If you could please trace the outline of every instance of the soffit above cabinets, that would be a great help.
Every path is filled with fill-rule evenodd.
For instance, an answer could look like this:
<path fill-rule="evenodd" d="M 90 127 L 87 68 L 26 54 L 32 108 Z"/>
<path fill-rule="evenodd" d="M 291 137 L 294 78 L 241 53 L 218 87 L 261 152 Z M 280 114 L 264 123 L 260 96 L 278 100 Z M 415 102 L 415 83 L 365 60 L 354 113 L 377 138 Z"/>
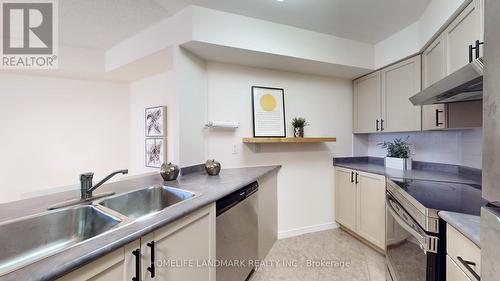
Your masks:
<path fill-rule="evenodd" d="M 372 69 L 356 67 L 310 60 L 287 56 L 261 52 L 219 45 L 196 41 L 189 41 L 181 46 L 203 59 L 209 61 L 234 64 L 268 69 L 306 74 L 340 78 L 351 79 L 361 76 L 372 71 Z"/>

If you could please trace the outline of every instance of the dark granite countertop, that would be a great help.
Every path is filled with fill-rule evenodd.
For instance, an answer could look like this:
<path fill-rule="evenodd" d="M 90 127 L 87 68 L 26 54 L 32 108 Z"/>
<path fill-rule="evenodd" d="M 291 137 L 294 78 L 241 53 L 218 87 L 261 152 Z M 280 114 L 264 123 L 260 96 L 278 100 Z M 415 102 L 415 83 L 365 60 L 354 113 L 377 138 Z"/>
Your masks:
<path fill-rule="evenodd" d="M 182 176 L 177 181 L 167 182 L 168 186 L 176 187 L 201 194 L 201 195 L 148 217 L 138 220 L 69 248 L 63 251 L 0 277 L 0 280 L 53 280 L 71 271 L 131 242 L 192 212 L 212 203 L 238 189 L 278 169 L 281 166 L 264 166 L 245 168 L 223 169 L 219 176 L 209 177 L 203 172 L 198 171 Z M 69 199 L 76 198 L 77 192 L 65 192 L 52 195 L 3 204 L 0 204 L 0 222 L 46 211 L 49 205 Z M 121 193 L 154 185 L 163 184 L 162 178 L 158 175 L 149 175 L 104 185 L 99 190 L 100 192 L 111 191 Z"/>
<path fill-rule="evenodd" d="M 438 213 L 439 217 L 446 221 L 449 224 L 455 228 L 466 237 L 479 247 L 480 247 L 480 216 L 471 215 L 453 212 L 442 211 Z"/>
<path fill-rule="evenodd" d="M 341 158 L 334 158 L 333 163 L 334 166 L 342 167 L 369 173 L 384 175 L 389 178 L 437 181 L 481 185 L 481 170 L 462 166 L 454 165 L 413 161 L 413 169 L 404 171 L 395 169 L 386 168 L 384 165 L 384 159 L 375 157 L 343 157 Z"/>

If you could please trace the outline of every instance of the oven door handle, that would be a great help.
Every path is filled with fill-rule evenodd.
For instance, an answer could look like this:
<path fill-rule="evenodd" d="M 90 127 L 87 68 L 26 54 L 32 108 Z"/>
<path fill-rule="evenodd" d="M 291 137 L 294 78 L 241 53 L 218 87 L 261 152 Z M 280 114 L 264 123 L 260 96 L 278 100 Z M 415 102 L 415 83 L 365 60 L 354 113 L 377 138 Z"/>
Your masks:
<path fill-rule="evenodd" d="M 386 199 L 387 207 L 392 216 L 400 226 L 401 226 L 413 236 L 418 242 L 421 248 L 425 253 L 430 252 L 435 252 L 435 250 L 429 248 L 428 242 L 429 242 L 431 236 L 421 233 L 423 230 L 420 232 L 415 229 L 418 225 L 403 208 L 400 204 L 396 202 L 391 195 L 387 194 Z M 397 206 L 398 210 L 396 210 L 394 206 Z M 404 218 L 403 216 L 399 213 L 404 213 Z"/>

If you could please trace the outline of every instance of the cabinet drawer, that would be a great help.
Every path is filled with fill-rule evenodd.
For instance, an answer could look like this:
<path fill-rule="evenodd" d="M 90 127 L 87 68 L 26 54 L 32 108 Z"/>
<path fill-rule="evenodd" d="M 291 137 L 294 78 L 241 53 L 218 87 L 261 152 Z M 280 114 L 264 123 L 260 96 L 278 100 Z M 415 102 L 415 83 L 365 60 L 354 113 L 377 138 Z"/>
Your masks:
<path fill-rule="evenodd" d="M 463 272 L 465 272 L 470 279 L 475 280 L 473 276 L 463 264 L 459 261 L 459 257 L 465 261 L 471 262 L 476 265 L 469 265 L 471 269 L 475 271 L 479 276 L 480 272 L 480 265 L 481 259 L 480 248 L 468 239 L 452 226 L 447 225 L 447 251 L 448 255 L 456 264 Z"/>
<path fill-rule="evenodd" d="M 458 266 L 450 257 L 451 256 L 446 256 L 446 281 L 472 281 Z"/>

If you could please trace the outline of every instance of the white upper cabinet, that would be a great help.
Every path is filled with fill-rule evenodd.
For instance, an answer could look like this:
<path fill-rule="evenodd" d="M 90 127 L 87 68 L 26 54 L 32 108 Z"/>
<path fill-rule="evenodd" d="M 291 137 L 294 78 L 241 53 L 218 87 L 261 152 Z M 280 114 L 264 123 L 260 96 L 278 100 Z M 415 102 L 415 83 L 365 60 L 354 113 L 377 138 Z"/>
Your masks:
<path fill-rule="evenodd" d="M 473 45 L 477 39 L 482 42 L 483 38 L 482 27 L 482 11 L 481 13 L 482 6 L 480 0 L 473 0 L 449 25 L 442 34 L 445 45 L 446 63 L 446 75 L 450 74 L 469 63 L 469 45 Z"/>
<path fill-rule="evenodd" d="M 474 44 L 476 40 L 483 42 L 483 5 L 481 0 L 473 0 L 448 26 L 422 53 L 422 89 L 426 88 L 469 63 L 469 46 Z M 422 107 L 422 130 L 434 130 L 443 129 L 451 127 L 448 119 L 448 106 L 444 104 L 438 104 L 434 105 L 427 105 Z M 467 102 L 465 112 L 472 112 L 477 110 L 475 105 Z M 479 127 L 480 121 L 474 124 Z M 482 55 L 482 48 L 479 53 Z"/>
<path fill-rule="evenodd" d="M 420 55 L 413 57 L 358 79 L 353 82 L 353 133 L 395 132 L 408 131 L 416 131 L 421 130 L 421 110 L 420 106 L 415 106 L 409 101 L 409 97 L 419 92 L 421 87 L 421 63 Z"/>
<path fill-rule="evenodd" d="M 381 129 L 385 132 L 417 131 L 421 130 L 421 106 L 415 106 L 410 102 L 409 98 L 419 92 L 421 88 L 421 59 L 419 55 L 382 69 L 382 108 Z"/>
<path fill-rule="evenodd" d="M 428 87 L 469 63 L 469 46 L 474 45 L 476 41 L 483 42 L 483 0 L 472 0 L 432 43 L 419 55 L 397 63 L 353 81 L 353 133 L 397 132 L 444 129 L 449 127 L 448 107 L 444 105 L 414 106 L 408 99 L 423 89 Z M 482 46 L 479 53 L 482 57 Z M 473 52 L 473 59 L 477 54 Z"/>
<path fill-rule="evenodd" d="M 445 36 L 441 35 L 424 50 L 422 54 L 422 88 L 426 88 L 445 77 L 446 75 L 446 65 L 445 48 L 444 37 Z"/>
<path fill-rule="evenodd" d="M 446 62 L 444 36 L 442 34 L 422 52 L 422 88 L 424 89 L 428 87 L 446 76 Z M 438 104 L 436 105 L 426 105 L 422 107 L 422 130 L 431 130 L 444 129 L 446 123 L 445 104 Z"/>
<path fill-rule="evenodd" d="M 370 133 L 380 131 L 381 107 L 381 71 L 376 72 L 358 79 L 353 82 L 353 131 L 356 133 Z"/>

